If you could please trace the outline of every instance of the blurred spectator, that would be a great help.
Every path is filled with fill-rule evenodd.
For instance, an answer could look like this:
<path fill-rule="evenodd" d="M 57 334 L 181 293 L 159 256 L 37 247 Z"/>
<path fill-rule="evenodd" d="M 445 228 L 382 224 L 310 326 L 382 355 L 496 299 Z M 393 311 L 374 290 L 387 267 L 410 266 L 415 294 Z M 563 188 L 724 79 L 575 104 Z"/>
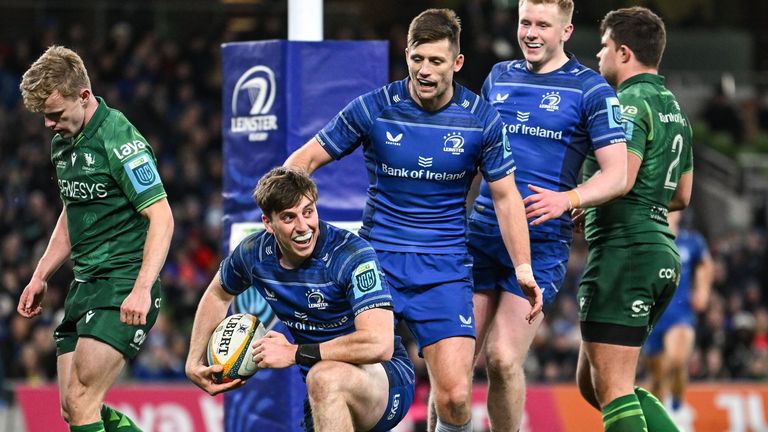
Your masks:
<path fill-rule="evenodd" d="M 734 101 L 735 91 L 735 82 L 733 76 L 729 74 L 724 74 L 720 82 L 715 86 L 713 95 L 706 103 L 701 116 L 711 130 L 729 134 L 737 145 L 744 143 L 745 128 L 741 114 Z"/>

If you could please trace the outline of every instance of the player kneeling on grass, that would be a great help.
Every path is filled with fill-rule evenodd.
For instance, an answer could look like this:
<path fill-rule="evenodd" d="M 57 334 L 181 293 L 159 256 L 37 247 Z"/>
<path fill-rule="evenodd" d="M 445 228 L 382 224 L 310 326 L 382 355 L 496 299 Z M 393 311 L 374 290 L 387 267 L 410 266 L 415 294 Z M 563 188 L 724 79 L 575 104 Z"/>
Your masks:
<path fill-rule="evenodd" d="M 318 219 L 316 206 L 317 190 L 313 181 L 302 171 L 281 167 L 272 170 L 261 178 L 253 195 L 263 214 L 262 219 L 266 230 L 246 237 L 224 261 L 202 298 L 195 317 L 186 369 L 188 377 L 211 395 L 242 386 L 241 379 L 219 385 L 214 380 L 214 374 L 223 370 L 221 365 L 206 367 L 203 362 L 209 337 L 226 314 L 234 296 L 252 287 L 268 300 L 274 312 L 289 328 L 297 344 L 290 344 L 282 334 L 271 331 L 253 344 L 253 357 L 260 368 L 284 368 L 297 364 L 307 384 L 308 396 L 305 406 L 304 429 L 310 431 L 390 430 L 403 418 L 413 400 L 414 384 L 413 366 L 398 336 L 394 334 L 393 306 L 388 284 L 383 277 L 374 251 L 368 243 L 350 232 L 334 227 Z M 308 304 L 307 298 L 323 298 L 322 302 Z"/>

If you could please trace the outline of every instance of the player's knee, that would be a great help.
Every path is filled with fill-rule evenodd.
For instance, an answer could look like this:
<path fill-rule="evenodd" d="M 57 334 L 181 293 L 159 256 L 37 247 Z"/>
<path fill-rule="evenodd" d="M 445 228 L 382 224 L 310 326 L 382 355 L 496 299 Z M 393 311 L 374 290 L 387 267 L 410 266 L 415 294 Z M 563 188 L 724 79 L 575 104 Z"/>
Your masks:
<path fill-rule="evenodd" d="M 321 361 L 313 366 L 307 375 L 306 380 L 307 390 L 310 400 L 323 400 L 331 396 L 339 396 L 343 389 L 344 380 L 343 377 L 343 370 L 340 369 L 337 362 L 327 361 Z"/>
<path fill-rule="evenodd" d="M 469 403 L 471 394 L 469 385 L 457 385 L 444 389 L 435 389 L 435 393 L 434 396 L 438 411 L 443 412 L 447 411 L 453 414 L 451 416 L 458 417 L 462 413 L 469 409 Z"/>
<path fill-rule="evenodd" d="M 523 373 L 523 359 L 511 354 L 503 354 L 497 351 L 488 353 L 486 360 L 487 370 L 489 379 L 506 382 L 512 379 L 517 375 Z"/>
<path fill-rule="evenodd" d="M 591 405 L 599 410 L 600 406 L 595 393 L 594 386 L 589 377 L 581 373 L 577 373 L 577 386 L 582 397 L 586 401 Z"/>

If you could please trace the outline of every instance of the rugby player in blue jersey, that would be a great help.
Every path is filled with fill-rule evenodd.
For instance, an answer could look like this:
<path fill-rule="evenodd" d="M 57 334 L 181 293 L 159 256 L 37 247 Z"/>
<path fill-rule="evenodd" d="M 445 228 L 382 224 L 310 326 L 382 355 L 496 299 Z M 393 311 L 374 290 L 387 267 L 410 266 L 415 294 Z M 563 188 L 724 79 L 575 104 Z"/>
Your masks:
<path fill-rule="evenodd" d="M 650 373 L 650 391 L 667 405 L 670 416 L 682 430 L 692 430 L 693 414 L 683 399 L 688 381 L 688 362 L 694 349 L 696 314 L 705 310 L 711 291 L 714 264 L 703 235 L 680 226 L 682 212 L 670 212 L 668 216 L 670 230 L 676 235 L 675 242 L 679 250 L 681 263 L 681 273 L 679 285 L 668 306 L 650 332 L 643 348 L 643 352 L 648 360 L 648 369 Z"/>
<path fill-rule="evenodd" d="M 432 398 L 436 406 L 437 419 L 428 426 L 439 431 L 469 431 L 471 427 L 470 395 L 475 333 L 472 305 L 472 260 L 466 248 L 466 196 L 473 178 L 479 170 L 488 182 L 501 223 L 500 230 L 512 260 L 518 268 L 517 278 L 528 299 L 528 309 L 514 317 L 521 326 L 535 319 L 541 308 L 541 292 L 533 278 L 524 206 L 514 180 L 515 163 L 505 137 L 502 121 L 491 105 L 453 80 L 453 74 L 461 69 L 464 59 L 459 47 L 460 23 L 454 12 L 447 9 L 429 9 L 417 16 L 409 26 L 406 54 L 409 76 L 356 98 L 336 116 L 312 139 L 289 157 L 285 164 L 312 171 L 362 146 L 370 181 L 360 234 L 375 248 L 392 289 L 396 314 L 407 323 L 428 366 Z"/>
<path fill-rule="evenodd" d="M 289 329 L 297 344 L 290 344 L 282 333 L 271 331 L 253 345 L 253 357 L 260 368 L 284 368 L 297 364 L 306 380 L 308 394 L 303 425 L 306 431 L 348 431 L 357 430 L 388 431 L 400 422 L 410 407 L 414 391 L 414 375 L 413 366 L 399 337 L 394 334 L 393 306 L 388 284 L 381 274 L 376 254 L 368 243 L 351 233 L 320 221 L 316 212 L 317 191 L 315 183 L 302 171 L 278 166 L 261 178 L 253 195 L 262 211 L 265 230 L 245 238 L 225 260 L 200 301 L 193 326 L 186 371 L 191 380 L 212 395 L 243 385 L 241 380 L 219 385 L 213 381 L 213 373 L 222 371 L 220 365 L 206 367 L 203 362 L 208 339 L 218 324 L 226 315 L 234 296 L 252 287 L 264 297 L 276 315 Z"/>
<path fill-rule="evenodd" d="M 615 92 L 598 73 L 580 64 L 563 46 L 574 30 L 571 21 L 574 5 L 572 0 L 520 0 L 519 5 L 518 41 L 525 59 L 500 62 L 493 67 L 482 88 L 482 97 L 495 107 L 502 117 L 517 166 L 516 177 L 518 190 L 525 199 L 528 217 L 534 220 L 529 226 L 533 272 L 543 293 L 545 307 L 552 304 L 565 276 L 572 237 L 571 209 L 598 205 L 622 194 L 626 180 L 626 155 L 625 136 L 621 127 L 620 108 Z M 474 258 L 475 314 L 478 336 L 477 350 L 485 353 L 489 381 L 488 410 L 493 430 L 514 431 L 520 429 L 525 397 L 525 380 L 523 367 L 529 348 L 543 317 L 530 326 L 520 326 L 517 317 L 530 306 L 517 282 L 519 278 L 500 238 L 498 207 L 494 208 L 491 189 L 485 181 L 473 206 L 468 231 L 469 248 Z M 601 167 L 600 175 L 579 186 L 577 177 L 583 161 L 593 151 Z"/>

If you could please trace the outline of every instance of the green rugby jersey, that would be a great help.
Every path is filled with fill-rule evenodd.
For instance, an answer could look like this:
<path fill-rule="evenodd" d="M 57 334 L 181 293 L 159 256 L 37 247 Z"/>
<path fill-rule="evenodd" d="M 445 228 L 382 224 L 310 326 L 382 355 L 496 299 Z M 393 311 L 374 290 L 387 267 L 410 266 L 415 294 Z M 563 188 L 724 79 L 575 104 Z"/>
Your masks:
<path fill-rule="evenodd" d="M 136 278 L 141 265 L 149 221 L 138 213 L 166 195 L 156 167 L 155 157 L 146 140 L 121 112 L 108 107 L 102 98 L 97 98 L 99 105 L 93 116 L 83 130 L 71 139 L 65 139 L 57 134 L 51 142 L 51 158 L 56 170 L 61 197 L 65 205 L 75 278 L 84 282 L 96 277 Z"/>
<path fill-rule="evenodd" d="M 634 186 L 627 195 L 602 206 L 586 210 L 585 236 L 590 245 L 597 244 L 617 246 L 644 243 L 659 243 L 673 245 L 675 240 L 667 225 L 668 205 L 674 194 L 681 175 L 693 169 L 691 125 L 672 93 L 664 87 L 664 78 L 654 74 L 639 74 L 628 79 L 619 86 L 618 95 L 621 107 L 621 114 L 626 135 L 628 151 L 637 155 L 642 161 Z M 585 181 L 600 168 L 593 154 L 585 161 L 583 171 Z"/>

